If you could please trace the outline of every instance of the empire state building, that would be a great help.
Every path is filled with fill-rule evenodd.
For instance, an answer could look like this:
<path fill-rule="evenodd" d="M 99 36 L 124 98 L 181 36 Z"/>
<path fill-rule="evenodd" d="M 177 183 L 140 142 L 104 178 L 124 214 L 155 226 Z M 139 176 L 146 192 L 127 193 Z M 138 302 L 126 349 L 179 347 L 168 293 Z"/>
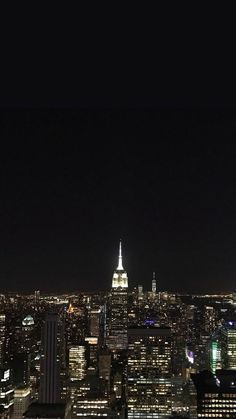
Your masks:
<path fill-rule="evenodd" d="M 122 258 L 122 246 L 120 241 L 118 261 L 118 265 L 113 275 L 112 282 L 112 287 L 110 301 L 110 322 L 108 344 L 111 349 L 121 350 L 127 348 L 127 307 L 128 285 L 128 277 L 126 272 L 123 267 Z"/>

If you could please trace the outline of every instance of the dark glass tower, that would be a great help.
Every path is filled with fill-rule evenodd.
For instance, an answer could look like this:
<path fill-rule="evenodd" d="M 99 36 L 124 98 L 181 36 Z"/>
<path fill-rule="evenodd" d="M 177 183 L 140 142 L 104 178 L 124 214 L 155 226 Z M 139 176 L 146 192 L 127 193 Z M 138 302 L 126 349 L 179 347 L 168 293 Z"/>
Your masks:
<path fill-rule="evenodd" d="M 58 314 L 48 314 L 46 317 L 42 333 L 42 351 L 41 355 L 40 378 L 40 403 L 57 403 L 61 401 L 62 386 L 61 373 L 62 375 L 63 359 L 64 355 L 63 332 L 62 324 Z"/>

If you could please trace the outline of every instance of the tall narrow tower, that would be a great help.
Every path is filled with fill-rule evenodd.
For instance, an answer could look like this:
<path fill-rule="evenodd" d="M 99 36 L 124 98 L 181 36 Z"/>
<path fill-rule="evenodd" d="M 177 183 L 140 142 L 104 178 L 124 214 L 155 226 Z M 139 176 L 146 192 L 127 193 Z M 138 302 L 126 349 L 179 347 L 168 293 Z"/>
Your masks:
<path fill-rule="evenodd" d="M 113 275 L 112 282 L 112 286 L 110 302 L 110 316 L 109 345 L 111 349 L 116 349 L 121 350 L 127 348 L 127 301 L 128 281 L 128 277 L 126 272 L 123 267 L 122 254 L 122 245 L 120 240 L 118 260 L 118 265 Z"/>
<path fill-rule="evenodd" d="M 60 323 L 59 314 L 47 314 L 45 322 L 42 332 L 42 352 L 41 356 L 40 379 L 40 403 L 48 403 L 52 404 L 60 402 L 61 398 L 62 388 L 61 376 L 63 352 L 64 349 L 63 344 L 62 328 Z"/>
<path fill-rule="evenodd" d="M 112 288 L 122 288 L 127 289 L 128 287 L 128 279 L 127 274 L 123 267 L 122 254 L 122 245 L 121 240 L 119 246 L 118 265 L 115 271 L 114 272 L 112 282 Z"/>
<path fill-rule="evenodd" d="M 156 294 L 156 283 L 155 272 L 153 272 L 152 287 L 152 293 L 155 294 Z"/>

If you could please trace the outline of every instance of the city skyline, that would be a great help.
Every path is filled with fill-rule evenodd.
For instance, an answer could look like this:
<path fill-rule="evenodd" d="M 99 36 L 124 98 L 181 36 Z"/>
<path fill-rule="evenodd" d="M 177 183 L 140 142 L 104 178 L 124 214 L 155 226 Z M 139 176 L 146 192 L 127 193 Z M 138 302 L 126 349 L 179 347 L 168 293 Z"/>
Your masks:
<path fill-rule="evenodd" d="M 236 418 L 236 103 L 231 26 L 227 15 L 227 31 L 222 6 L 220 20 L 214 12 L 207 18 L 195 20 L 196 11 L 184 15 L 185 25 L 168 3 L 168 14 L 146 12 L 143 6 L 141 20 L 135 10 L 116 21 L 118 9 L 106 16 L 106 24 L 90 6 L 88 22 L 84 13 L 76 13 L 76 25 L 63 7 L 63 20 L 54 11 L 49 35 L 43 18 L 37 26 L 37 13 L 31 13 L 26 26 L 16 13 L 19 29 L 12 18 L 4 35 L 1 54 L 0 135 L 0 419 L 181 419 Z"/>
<path fill-rule="evenodd" d="M 169 292 L 178 295 L 203 295 L 231 295 L 236 291 L 234 289 L 230 290 L 223 290 L 223 289 L 213 292 L 208 292 L 206 289 L 206 292 L 190 292 L 179 289 L 167 289 L 159 286 L 161 283 L 159 275 L 156 271 L 152 271 L 151 280 L 149 277 L 149 282 L 145 282 L 145 287 L 142 282 L 128 285 L 128 279 L 126 270 L 123 266 L 123 250 L 122 252 L 123 243 L 121 237 L 118 243 L 119 243 L 119 249 L 116 256 L 117 263 L 114 263 L 113 274 L 111 277 L 112 288 L 118 286 L 127 288 L 131 293 L 133 289 L 138 291 L 141 286 L 142 292 Z M 20 295 L 36 293 L 42 293 L 42 295 L 52 294 L 57 294 L 65 295 L 69 295 L 75 293 L 82 294 L 87 292 L 92 294 L 96 292 L 100 292 L 107 293 L 110 287 L 109 285 L 107 289 L 95 289 L 91 290 L 81 289 L 70 289 L 66 288 L 63 290 L 59 290 L 48 291 L 47 289 L 37 290 L 33 289 L 27 290 L 16 289 L 11 291 L 7 291 L 6 294 L 17 293 Z M 126 285 L 121 285 L 121 281 L 124 281 L 123 276 L 123 272 L 125 276 Z M 116 264 L 118 266 L 115 268 Z M 117 280 L 119 282 L 116 284 Z"/>
<path fill-rule="evenodd" d="M 1 359 L 0 378 L 1 410 L 7 419 L 56 417 L 72 419 L 78 417 L 139 418 L 168 419 L 175 417 L 194 419 L 198 417 L 235 417 L 236 373 L 236 295 L 207 295 L 203 296 L 185 295 L 158 291 L 155 274 L 152 280 L 152 288 L 145 292 L 140 285 L 137 289 L 128 289 L 128 277 L 120 243 L 117 250 L 117 258 L 110 287 L 106 292 L 42 295 L 38 289 L 31 295 L 10 294 L 0 295 L 1 317 Z"/>

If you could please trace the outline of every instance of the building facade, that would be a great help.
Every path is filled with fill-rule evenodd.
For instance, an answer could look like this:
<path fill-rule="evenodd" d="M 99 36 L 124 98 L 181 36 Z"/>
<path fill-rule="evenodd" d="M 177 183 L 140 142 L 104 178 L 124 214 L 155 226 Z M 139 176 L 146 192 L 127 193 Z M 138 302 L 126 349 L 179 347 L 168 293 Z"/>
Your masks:
<path fill-rule="evenodd" d="M 12 383 L 11 372 L 9 368 L 0 367 L 0 403 L 3 409 L 4 417 L 5 418 L 9 419 L 12 417 L 14 401 L 14 389 L 12 385 Z"/>
<path fill-rule="evenodd" d="M 86 368 L 85 347 L 86 346 L 80 345 L 76 346 L 73 346 L 69 348 L 69 375 L 70 381 L 76 381 L 84 379 L 85 375 Z"/>
<path fill-rule="evenodd" d="M 236 370 L 236 323 L 232 321 L 228 321 L 225 325 L 221 330 L 221 349 L 222 363 L 222 367 L 226 369 L 232 369 Z"/>
<path fill-rule="evenodd" d="M 194 383 L 197 391 L 197 418 L 236 418 L 236 371 L 230 370 L 218 370 L 215 375 L 209 371 L 202 371 L 197 374 L 193 374 L 192 377 Z"/>
<path fill-rule="evenodd" d="M 128 418 L 166 418 L 171 415 L 172 405 L 172 393 L 171 374 L 172 370 L 171 353 L 172 340 L 171 336 L 171 332 L 169 328 L 157 328 L 153 327 L 147 328 L 138 327 L 128 330 L 128 361 L 127 384 L 127 398 Z"/>
<path fill-rule="evenodd" d="M 23 415 L 27 410 L 30 403 L 30 394 L 31 396 L 30 388 L 28 387 L 20 387 L 14 390 L 14 404 L 13 415 L 13 419 L 22 419 Z"/>

